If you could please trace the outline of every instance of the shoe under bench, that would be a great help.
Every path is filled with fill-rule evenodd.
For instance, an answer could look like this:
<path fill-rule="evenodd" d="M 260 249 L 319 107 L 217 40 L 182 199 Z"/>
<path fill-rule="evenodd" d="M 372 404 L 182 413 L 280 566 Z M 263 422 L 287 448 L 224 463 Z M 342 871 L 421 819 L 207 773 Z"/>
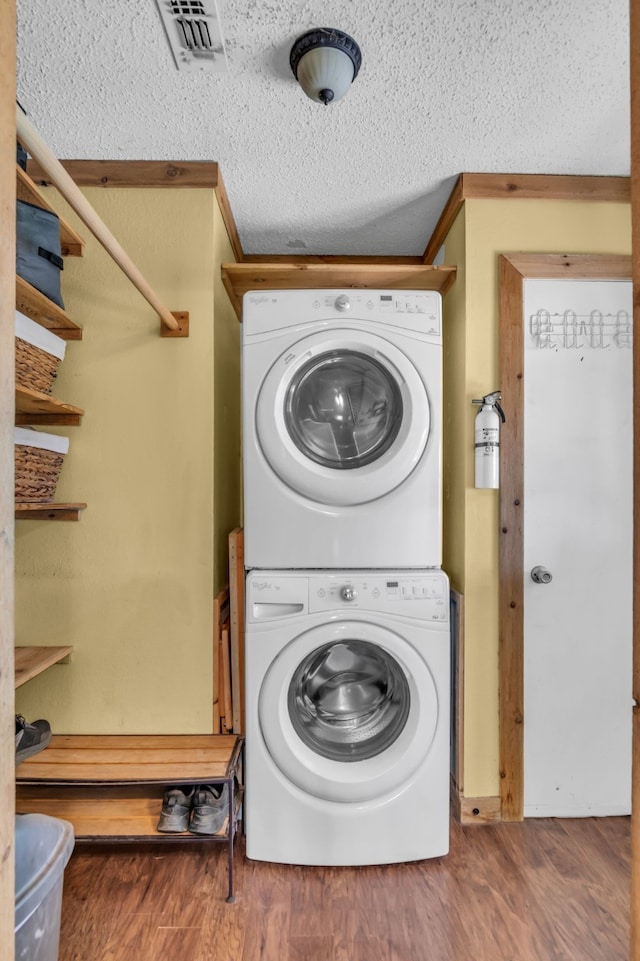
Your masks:
<path fill-rule="evenodd" d="M 21 764 L 16 770 L 16 812 L 20 814 L 37 812 L 64 819 L 72 823 L 77 842 L 118 842 L 191 843 L 226 842 L 228 857 L 228 902 L 234 902 L 233 881 L 234 840 L 238 829 L 243 793 L 242 760 L 244 737 L 235 735 L 53 735 L 48 748 Z M 220 832 L 214 835 L 164 834 L 156 830 L 164 792 L 168 786 L 207 784 L 222 786 L 227 783 L 230 809 Z"/>

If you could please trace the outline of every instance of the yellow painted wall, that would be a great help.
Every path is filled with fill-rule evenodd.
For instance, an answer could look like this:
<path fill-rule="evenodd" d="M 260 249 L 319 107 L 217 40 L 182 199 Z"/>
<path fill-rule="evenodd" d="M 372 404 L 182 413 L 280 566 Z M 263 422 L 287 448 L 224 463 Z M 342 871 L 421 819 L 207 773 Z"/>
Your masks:
<path fill-rule="evenodd" d="M 16 644 L 73 644 L 71 664 L 55 666 L 17 691 L 17 707 L 27 718 L 46 717 L 58 733 L 175 733 L 212 731 L 212 599 L 216 586 L 226 579 L 226 535 L 239 519 L 239 507 L 225 487 L 238 490 L 238 467 L 219 471 L 217 450 L 214 457 L 214 352 L 230 397 L 239 394 L 236 357 L 229 362 L 222 351 L 232 349 L 238 324 L 218 295 L 219 256 L 225 248 L 216 197 L 211 189 L 90 189 L 84 193 L 169 309 L 190 311 L 190 338 L 160 339 L 158 317 L 82 224 L 77 229 L 88 241 L 83 259 L 66 258 L 62 290 L 68 313 L 84 327 L 84 341 L 69 344 L 54 394 L 87 410 L 81 426 L 57 431 L 70 437 L 70 450 L 62 470 L 56 499 L 89 503 L 79 523 L 18 522 L 16 544 Z M 214 481 L 220 483 L 216 498 L 225 505 L 223 519 L 214 516 Z M 50 200 L 64 213 L 69 210 L 54 194 Z"/>
<path fill-rule="evenodd" d="M 466 412 L 459 400 L 465 394 L 466 362 L 466 265 L 465 218 L 461 211 L 447 235 L 445 246 L 445 264 L 456 265 L 456 282 L 443 300 L 443 479 L 443 567 L 450 577 L 452 589 L 462 592 L 464 583 L 466 446 L 457 441 L 465 429 Z"/>
<path fill-rule="evenodd" d="M 220 591 L 228 580 L 228 540 L 222 535 L 242 523 L 241 512 L 242 495 L 241 484 L 240 348 L 240 324 L 222 283 L 220 263 L 232 263 L 235 259 L 218 206 L 214 204 L 214 262 L 215 267 L 214 286 L 215 308 L 214 337 L 215 367 L 214 398 L 214 504 L 215 534 L 214 538 L 215 594 Z"/>
<path fill-rule="evenodd" d="M 464 795 L 470 798 L 499 795 L 498 692 L 498 491 L 474 489 L 473 433 L 475 412 L 470 401 L 500 387 L 498 380 L 498 254 L 518 252 L 555 253 L 631 253 L 631 208 L 626 204 L 505 199 L 501 200 L 467 200 L 452 228 L 445 247 L 446 262 L 459 264 L 455 299 L 448 293 L 445 308 L 445 374 L 445 412 L 454 434 L 445 441 L 450 449 L 445 461 L 445 491 L 453 492 L 445 502 L 445 538 L 449 531 L 449 542 L 445 544 L 445 568 L 450 572 L 455 587 L 465 595 Z M 464 479 L 450 475 L 464 469 Z M 464 483 L 464 498 L 460 492 L 460 483 Z M 446 325 L 451 317 L 452 332 Z"/>

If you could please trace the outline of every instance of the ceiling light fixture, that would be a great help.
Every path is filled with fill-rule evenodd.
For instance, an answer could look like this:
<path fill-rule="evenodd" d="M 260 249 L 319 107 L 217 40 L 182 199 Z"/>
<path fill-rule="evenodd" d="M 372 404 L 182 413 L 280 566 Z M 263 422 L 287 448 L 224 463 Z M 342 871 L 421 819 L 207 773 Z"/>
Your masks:
<path fill-rule="evenodd" d="M 314 28 L 300 36 L 294 43 L 290 53 L 290 61 L 291 69 L 306 95 L 313 100 L 327 105 L 337 101 L 345 95 L 358 73 L 361 63 L 361 51 L 355 40 L 345 33 L 335 28 Z"/>

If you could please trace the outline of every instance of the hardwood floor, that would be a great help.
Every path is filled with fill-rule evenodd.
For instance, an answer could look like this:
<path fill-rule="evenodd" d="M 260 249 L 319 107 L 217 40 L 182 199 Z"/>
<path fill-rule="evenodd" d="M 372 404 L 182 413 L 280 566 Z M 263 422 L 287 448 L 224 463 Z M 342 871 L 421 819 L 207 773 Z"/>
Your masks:
<path fill-rule="evenodd" d="M 77 846 L 65 872 L 59 961 L 574 961 L 627 961 L 629 938 L 630 821 L 626 818 L 565 820 L 528 820 L 523 823 L 463 828 L 452 824 L 450 854 L 446 858 L 397 866 L 353 868 L 314 868 L 257 863 L 245 860 L 238 841 L 236 865 L 236 904 L 226 904 L 226 850 L 224 845 L 177 845 Z"/>

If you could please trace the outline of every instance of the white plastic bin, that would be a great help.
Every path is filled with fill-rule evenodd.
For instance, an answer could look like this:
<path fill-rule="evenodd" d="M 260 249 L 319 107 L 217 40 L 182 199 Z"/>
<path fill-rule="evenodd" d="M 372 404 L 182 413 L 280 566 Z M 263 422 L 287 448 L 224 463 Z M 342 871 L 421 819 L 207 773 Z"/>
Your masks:
<path fill-rule="evenodd" d="M 40 814 L 16 815 L 15 827 L 15 961 L 58 961 L 62 895 L 64 870 L 74 848 L 74 834 L 72 825 L 67 821 Z"/>

